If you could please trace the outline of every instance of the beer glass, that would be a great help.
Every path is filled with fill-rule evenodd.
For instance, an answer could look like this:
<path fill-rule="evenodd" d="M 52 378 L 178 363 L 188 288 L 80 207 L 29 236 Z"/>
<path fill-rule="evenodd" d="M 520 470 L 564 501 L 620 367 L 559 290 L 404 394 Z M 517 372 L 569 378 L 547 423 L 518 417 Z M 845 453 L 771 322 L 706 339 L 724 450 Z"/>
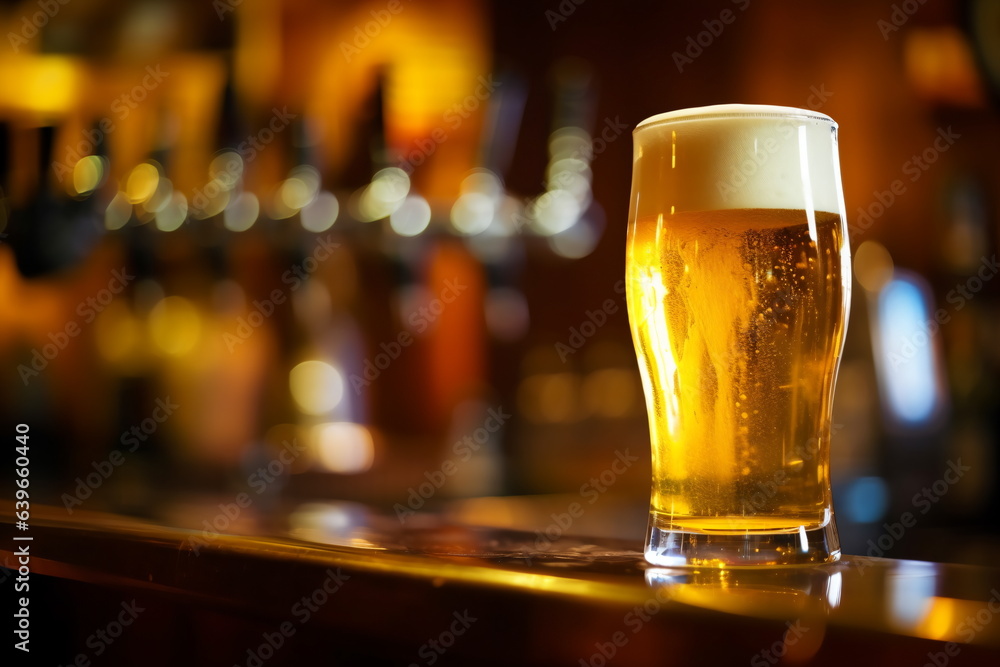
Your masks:
<path fill-rule="evenodd" d="M 746 105 L 724 105 L 669 112 L 644 120 L 635 130 L 626 271 L 628 312 L 645 394 L 651 437 L 653 480 L 645 559 L 659 566 L 790 565 L 836 561 L 840 554 L 831 498 L 829 463 L 832 397 L 846 328 L 851 283 L 850 259 L 837 144 L 837 124 L 827 115 L 795 108 Z"/>

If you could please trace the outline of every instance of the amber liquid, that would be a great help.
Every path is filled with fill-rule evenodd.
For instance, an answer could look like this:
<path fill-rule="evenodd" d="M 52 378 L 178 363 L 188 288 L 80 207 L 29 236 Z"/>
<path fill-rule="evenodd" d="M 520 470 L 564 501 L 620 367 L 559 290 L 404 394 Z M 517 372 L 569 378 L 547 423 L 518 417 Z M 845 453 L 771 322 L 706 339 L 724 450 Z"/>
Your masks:
<path fill-rule="evenodd" d="M 664 530 L 719 534 L 791 532 L 819 528 L 831 521 L 829 480 L 830 408 L 845 328 L 850 281 L 849 257 L 841 217 L 830 213 L 782 209 L 747 209 L 685 213 L 635 221 L 630 227 L 627 256 L 627 298 L 632 331 L 639 358 L 651 430 L 653 472 L 652 508 L 655 525 Z"/>

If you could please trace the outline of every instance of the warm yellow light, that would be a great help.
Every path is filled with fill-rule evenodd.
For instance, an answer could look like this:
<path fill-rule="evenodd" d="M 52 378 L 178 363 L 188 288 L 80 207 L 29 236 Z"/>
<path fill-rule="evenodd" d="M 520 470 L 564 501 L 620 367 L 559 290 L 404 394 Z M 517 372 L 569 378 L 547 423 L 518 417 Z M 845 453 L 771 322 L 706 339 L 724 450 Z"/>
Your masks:
<path fill-rule="evenodd" d="M 418 235 L 428 228 L 431 218 L 431 209 L 429 203 L 422 197 L 415 195 L 407 197 L 401 205 L 390 214 L 390 225 L 394 231 L 402 236 L 412 237 Z"/>
<path fill-rule="evenodd" d="M 374 460 L 374 443 L 370 431 L 363 425 L 347 422 L 334 422 L 318 425 L 314 432 L 318 462 L 329 471 L 344 474 L 362 473 L 370 469 Z"/>
<path fill-rule="evenodd" d="M 105 227 L 110 231 L 115 231 L 125 226 L 131 217 L 132 211 L 132 206 L 123 193 L 118 192 L 108 205 L 105 214 Z"/>
<path fill-rule="evenodd" d="M 46 114 L 71 112 L 79 103 L 87 77 L 86 64 L 74 57 L 62 55 L 14 55 L 9 52 L 0 61 L 0 79 L 4 84 L 0 89 L 0 106 L 5 108 Z"/>
<path fill-rule="evenodd" d="M 243 192 L 236 197 L 223 213 L 223 223 L 227 230 L 238 232 L 242 232 L 251 228 L 259 216 L 259 201 L 253 193 Z"/>
<path fill-rule="evenodd" d="M 229 190 L 233 188 L 242 176 L 244 171 L 244 163 L 242 157 L 235 151 L 228 150 L 220 153 L 213 158 L 209 168 L 209 173 L 210 179 L 216 183 L 218 187 L 224 190 Z"/>
<path fill-rule="evenodd" d="M 132 170 L 127 178 L 125 192 L 126 197 L 131 204 L 138 204 L 146 201 L 155 193 L 159 184 L 160 176 L 158 168 L 149 162 L 138 165 Z"/>
<path fill-rule="evenodd" d="M 214 180 L 208 183 L 203 189 L 192 198 L 192 205 L 200 206 L 194 211 L 194 217 L 201 219 L 206 219 L 215 216 L 222 212 L 229 203 L 231 198 L 231 191 L 223 188 L 218 181 Z"/>
<path fill-rule="evenodd" d="M 301 166 L 292 170 L 290 177 L 284 181 L 280 189 L 279 194 L 285 206 L 296 211 L 301 209 L 312 203 L 318 194 L 321 180 L 318 172 L 315 168 L 308 166 Z"/>
<path fill-rule="evenodd" d="M 632 412 L 638 403 L 637 378 L 632 372 L 617 368 L 609 368 L 595 371 L 586 377 L 583 384 L 583 399 L 590 413 L 608 418 L 616 418 L 625 416 Z"/>
<path fill-rule="evenodd" d="M 156 225 L 159 230 L 166 232 L 174 231 L 180 227 L 187 218 L 188 208 L 187 200 L 183 193 L 177 192 L 173 192 L 172 197 L 161 210 L 157 211 L 156 216 Z"/>
<path fill-rule="evenodd" d="M 579 159 L 587 161 L 591 158 L 592 146 L 591 137 L 584 129 L 568 126 L 555 130 L 550 136 L 548 145 L 551 162 L 567 158 Z"/>
<path fill-rule="evenodd" d="M 455 202 L 452 208 L 450 217 L 453 225 L 457 231 L 470 236 L 478 234 L 486 230 L 492 221 L 495 213 L 495 207 L 493 198 L 481 192 L 472 191 L 461 195 Z"/>
<path fill-rule="evenodd" d="M 102 157 L 91 155 L 84 157 L 78 161 L 74 167 L 72 181 L 73 193 L 77 195 L 85 195 L 90 193 L 96 189 L 104 179 L 105 171 L 105 165 Z"/>
<path fill-rule="evenodd" d="M 148 199 L 142 203 L 141 208 L 148 213 L 159 213 L 171 202 L 174 192 L 173 184 L 171 180 L 167 178 L 159 178 L 156 189 Z"/>
<path fill-rule="evenodd" d="M 550 373 L 530 376 L 523 380 L 518 390 L 517 398 L 520 411 L 533 421 L 544 423 L 557 423 L 574 421 L 578 416 L 578 405 L 580 385 L 579 377 L 572 373 Z"/>
<path fill-rule="evenodd" d="M 316 360 L 309 360 L 301 363 L 294 367 L 290 373 L 289 381 L 291 394 L 299 408 L 304 413 L 314 415 L 322 415 L 328 413 L 339 404 L 343 397 L 344 391 L 344 381 L 340 372 L 328 363 Z"/>
<path fill-rule="evenodd" d="M 334 194 L 325 191 L 318 194 L 314 201 L 300 211 L 301 224 L 305 230 L 315 233 L 320 233 L 329 229 L 337 220 L 340 209 L 339 202 Z"/>
<path fill-rule="evenodd" d="M 951 640 L 955 639 L 957 622 L 965 616 L 958 613 L 960 606 L 970 606 L 967 601 L 962 601 L 951 598 L 935 596 L 931 598 L 928 610 L 917 629 L 917 634 L 922 636 L 941 641 Z M 973 614 L 978 610 L 973 605 Z M 965 605 L 956 604 L 966 602 Z"/>
<path fill-rule="evenodd" d="M 362 193 L 359 200 L 359 213 L 362 220 L 371 221 L 382 219 L 390 215 L 402 205 L 410 189 L 410 179 L 406 172 L 398 168 L 388 168 L 380 171 L 374 175 L 371 183 Z"/>
<path fill-rule="evenodd" d="M 194 305 L 185 298 L 178 296 L 167 296 L 154 306 L 150 313 L 149 319 L 150 333 L 153 341 L 162 353 L 174 356 L 179 356 L 187 353 L 193 349 L 199 338 L 202 327 L 201 319 Z"/>
<path fill-rule="evenodd" d="M 310 191 L 308 184 L 295 176 L 284 181 L 280 187 L 279 194 L 283 205 L 292 210 L 297 211 L 309 203 L 313 195 Z"/>
<path fill-rule="evenodd" d="M 141 331 L 140 323 L 121 299 L 116 299 L 109 304 L 97 317 L 94 322 L 95 340 L 98 353 L 102 359 L 112 364 L 125 365 L 140 351 Z"/>
<path fill-rule="evenodd" d="M 877 292 L 892 279 L 894 268 L 893 260 L 884 246 L 874 241 L 865 241 L 859 246 L 854 254 L 854 270 L 857 281 L 866 291 Z"/>
<path fill-rule="evenodd" d="M 568 191 L 560 189 L 554 189 L 546 192 L 536 199 L 531 209 L 533 219 L 539 232 L 547 236 L 557 234 L 566 230 L 573 226 L 579 218 L 581 213 L 580 203 L 574 195 Z"/>

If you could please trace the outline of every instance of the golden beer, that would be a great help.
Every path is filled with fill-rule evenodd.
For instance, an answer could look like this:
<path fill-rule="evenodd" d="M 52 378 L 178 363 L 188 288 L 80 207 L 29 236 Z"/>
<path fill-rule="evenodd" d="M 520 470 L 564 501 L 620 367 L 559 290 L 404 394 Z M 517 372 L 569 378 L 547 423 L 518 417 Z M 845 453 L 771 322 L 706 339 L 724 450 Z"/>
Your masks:
<path fill-rule="evenodd" d="M 628 310 L 649 412 L 653 473 L 648 560 L 661 565 L 726 565 L 819 562 L 837 559 L 839 548 L 832 511 L 829 470 L 832 397 L 846 325 L 850 283 L 850 263 L 836 155 L 835 124 L 825 116 L 792 110 L 743 106 L 716 116 L 699 109 L 700 116 L 642 124 L 636 131 L 636 154 L 626 267 Z"/>

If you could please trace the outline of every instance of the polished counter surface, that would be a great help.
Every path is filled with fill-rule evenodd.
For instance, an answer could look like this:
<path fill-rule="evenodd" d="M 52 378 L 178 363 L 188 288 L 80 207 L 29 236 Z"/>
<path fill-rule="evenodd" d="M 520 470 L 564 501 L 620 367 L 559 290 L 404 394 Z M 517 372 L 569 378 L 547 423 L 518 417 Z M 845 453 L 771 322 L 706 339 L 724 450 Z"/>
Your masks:
<path fill-rule="evenodd" d="M 997 665 L 1000 655 L 1000 569 L 849 556 L 829 566 L 728 570 L 659 569 L 646 566 L 635 543 L 565 537 L 550 543 L 534 534 L 454 524 L 434 515 L 418 515 L 405 524 L 355 505 L 305 505 L 272 530 L 226 518 L 224 506 L 199 530 L 110 514 L 45 507 L 32 508 L 30 554 L 37 618 L 56 624 L 41 651 L 64 664 L 137 664 L 234 665 L 331 664 L 704 665 L 751 664 Z M 144 609 L 112 646 L 93 635 L 128 608 Z M 16 542 L 8 537 L 0 547 L 4 567 L 17 570 Z M 13 517 L 1 519 L 13 534 Z"/>

